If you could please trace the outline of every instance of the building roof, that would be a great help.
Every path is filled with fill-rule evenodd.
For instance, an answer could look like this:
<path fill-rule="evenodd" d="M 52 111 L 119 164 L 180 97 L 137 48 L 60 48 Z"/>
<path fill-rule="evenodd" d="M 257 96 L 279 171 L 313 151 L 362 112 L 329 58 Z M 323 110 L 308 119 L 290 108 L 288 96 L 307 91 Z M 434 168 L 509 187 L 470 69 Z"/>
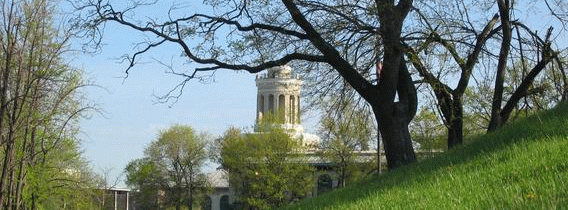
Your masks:
<path fill-rule="evenodd" d="M 211 186 L 215 188 L 228 188 L 229 186 L 228 178 L 227 175 L 227 171 L 226 171 L 222 169 L 218 169 L 214 171 L 206 174 L 207 179 Z"/>

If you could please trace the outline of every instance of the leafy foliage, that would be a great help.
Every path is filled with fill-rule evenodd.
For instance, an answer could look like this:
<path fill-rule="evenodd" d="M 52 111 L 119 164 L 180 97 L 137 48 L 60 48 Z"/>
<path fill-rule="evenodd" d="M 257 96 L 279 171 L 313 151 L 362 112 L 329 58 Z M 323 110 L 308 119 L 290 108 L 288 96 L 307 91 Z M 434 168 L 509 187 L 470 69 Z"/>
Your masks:
<path fill-rule="evenodd" d="M 141 208 L 154 209 L 160 209 L 159 198 L 160 200 L 160 179 L 159 172 L 155 164 L 147 158 L 143 158 L 132 161 L 127 165 L 125 169 L 126 177 L 125 182 L 128 186 L 133 187 L 138 191 L 133 193 L 133 197 L 136 201 L 136 205 Z"/>
<path fill-rule="evenodd" d="M 146 149 L 144 158 L 131 161 L 125 169 L 126 173 L 126 183 L 136 191 L 135 198 L 139 202 L 140 208 L 157 209 L 162 209 L 168 207 L 174 207 L 179 210 L 184 206 L 191 209 L 202 193 L 207 192 L 207 182 L 205 176 L 199 171 L 206 158 L 207 134 L 198 134 L 189 126 L 176 125 L 160 133 L 159 139 L 150 144 Z"/>
<path fill-rule="evenodd" d="M 440 121 L 437 115 L 432 111 L 428 109 L 423 107 L 417 115 L 410 125 L 411 135 L 413 136 L 413 140 L 420 144 L 420 149 L 426 150 L 437 149 L 443 149 L 447 148 L 445 139 L 446 135 L 447 135 L 443 125 Z"/>
<path fill-rule="evenodd" d="M 228 129 L 218 143 L 220 154 L 220 162 L 224 169 L 228 170 L 230 185 L 236 190 L 238 201 L 235 208 L 269 209 L 286 204 L 299 198 L 306 197 L 311 191 L 314 182 L 312 176 L 313 168 L 307 164 L 300 151 L 304 149 L 299 141 L 290 137 L 286 131 L 271 123 L 262 122 L 257 125 L 257 132 L 244 134 L 241 130 L 234 128 Z"/>
<path fill-rule="evenodd" d="M 28 209 L 59 209 L 63 208 L 74 209 L 100 209 L 103 203 L 98 200 L 103 197 L 102 192 L 97 190 L 97 187 L 102 185 L 102 180 L 97 174 L 93 173 L 86 161 L 82 158 L 77 144 L 77 140 L 67 138 L 60 140 L 57 147 L 40 158 L 35 164 L 30 166 L 26 169 L 27 173 L 25 182 L 27 187 L 23 189 L 22 198 L 22 202 Z"/>
<path fill-rule="evenodd" d="M 369 143 L 373 141 L 376 137 L 375 133 L 376 129 L 372 119 L 372 115 L 368 110 L 355 106 L 352 102 L 339 99 L 336 101 L 331 100 L 328 103 L 338 102 L 337 106 L 330 106 L 338 109 L 329 110 L 323 115 L 320 121 L 320 134 L 324 137 L 319 153 L 322 158 L 331 162 L 335 171 L 339 174 L 338 185 L 343 186 L 348 183 L 359 180 L 368 172 L 377 168 L 375 157 L 369 160 L 359 158 L 356 151 L 369 151 Z"/>
<path fill-rule="evenodd" d="M 96 188 L 100 180 L 91 170 L 81 156 L 77 122 L 84 112 L 93 108 L 86 105 L 80 90 L 86 83 L 82 77 L 81 72 L 67 65 L 63 59 L 63 54 L 68 49 L 67 42 L 73 37 L 67 25 L 54 26 L 57 5 L 53 1 L 31 0 L 14 1 L 6 0 L 0 4 L 0 20 L 3 24 L 0 28 L 0 89 L 0 153 L 1 157 L 0 194 L 0 208 L 15 209 L 95 209 L 99 207 L 96 201 L 98 195 Z"/>

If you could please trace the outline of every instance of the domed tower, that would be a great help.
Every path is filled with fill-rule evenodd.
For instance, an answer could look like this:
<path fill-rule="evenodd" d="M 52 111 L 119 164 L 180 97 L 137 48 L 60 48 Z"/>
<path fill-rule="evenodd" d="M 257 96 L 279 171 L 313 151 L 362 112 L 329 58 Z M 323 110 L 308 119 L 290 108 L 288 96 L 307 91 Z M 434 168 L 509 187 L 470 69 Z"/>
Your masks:
<path fill-rule="evenodd" d="M 269 69 L 268 73 L 256 76 L 256 85 L 258 89 L 257 100 L 257 122 L 259 122 L 263 117 L 270 113 L 279 118 L 280 122 L 283 122 L 281 126 L 285 129 L 297 132 L 303 132 L 303 128 L 300 124 L 300 92 L 302 81 L 292 75 L 290 66 L 280 66 Z"/>

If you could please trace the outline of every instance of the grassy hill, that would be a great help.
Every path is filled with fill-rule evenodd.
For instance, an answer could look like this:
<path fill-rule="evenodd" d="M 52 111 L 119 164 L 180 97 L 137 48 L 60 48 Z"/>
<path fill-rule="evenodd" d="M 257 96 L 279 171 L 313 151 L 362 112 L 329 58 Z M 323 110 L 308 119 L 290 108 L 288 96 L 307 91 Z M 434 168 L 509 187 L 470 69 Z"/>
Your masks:
<path fill-rule="evenodd" d="M 327 193 L 319 197 L 302 201 L 285 209 L 438 209 L 568 209 L 568 106 L 564 104 L 556 108 L 522 120 L 506 127 L 497 132 L 479 137 L 474 143 L 453 149 L 440 156 L 394 170 L 382 175 L 370 178 L 369 180 Z"/>

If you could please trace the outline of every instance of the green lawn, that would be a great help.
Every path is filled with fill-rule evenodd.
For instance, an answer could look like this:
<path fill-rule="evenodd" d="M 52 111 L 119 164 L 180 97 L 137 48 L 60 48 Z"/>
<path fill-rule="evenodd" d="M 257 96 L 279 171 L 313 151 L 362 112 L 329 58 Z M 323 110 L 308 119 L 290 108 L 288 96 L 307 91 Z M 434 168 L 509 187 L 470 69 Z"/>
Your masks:
<path fill-rule="evenodd" d="M 456 148 L 434 158 L 397 169 L 357 184 L 333 191 L 316 198 L 303 200 L 295 205 L 287 206 L 283 209 L 463 209 L 568 209 L 568 105 L 561 105 L 556 108 L 519 121 L 492 134 L 481 136 L 471 144 Z"/>

